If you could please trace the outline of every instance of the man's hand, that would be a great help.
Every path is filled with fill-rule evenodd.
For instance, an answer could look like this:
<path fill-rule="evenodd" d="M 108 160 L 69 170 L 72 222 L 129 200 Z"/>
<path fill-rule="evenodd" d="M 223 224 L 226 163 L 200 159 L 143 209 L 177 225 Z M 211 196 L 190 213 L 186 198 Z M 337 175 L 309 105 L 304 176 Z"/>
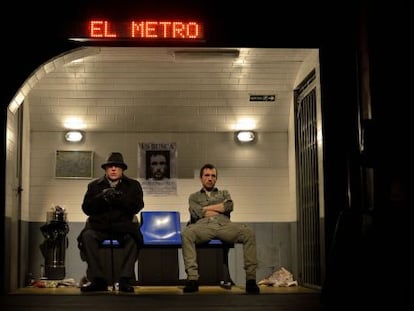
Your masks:
<path fill-rule="evenodd" d="M 213 216 L 224 212 L 224 202 L 222 202 L 220 203 L 214 204 L 206 206 L 203 208 L 204 214 L 207 217 Z"/>
<path fill-rule="evenodd" d="M 219 204 L 215 204 L 207 206 L 203 208 L 204 213 L 204 217 L 211 217 L 215 216 L 224 212 L 224 203 L 217 203 Z"/>
<path fill-rule="evenodd" d="M 109 203 L 113 203 L 121 197 L 122 193 L 119 191 L 117 191 L 113 188 L 107 188 L 102 191 L 103 195 L 103 198 Z"/>
<path fill-rule="evenodd" d="M 214 210 L 205 210 L 204 216 L 207 217 L 211 217 L 215 216 L 219 214 L 220 213 Z"/>

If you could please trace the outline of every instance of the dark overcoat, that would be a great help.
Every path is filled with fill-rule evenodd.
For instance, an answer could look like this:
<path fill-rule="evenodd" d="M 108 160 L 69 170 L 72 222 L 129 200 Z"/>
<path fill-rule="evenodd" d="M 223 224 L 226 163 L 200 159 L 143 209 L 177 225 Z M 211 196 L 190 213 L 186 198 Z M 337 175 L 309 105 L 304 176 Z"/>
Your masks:
<path fill-rule="evenodd" d="M 115 190 L 122 194 L 115 200 L 109 201 L 105 199 L 103 190 L 111 187 L 108 181 L 104 176 L 89 183 L 82 204 L 82 210 L 88 217 L 84 228 L 78 236 L 78 246 L 82 251 L 82 241 L 81 237 L 84 231 L 90 229 L 102 232 L 106 232 L 110 236 L 118 238 L 128 233 L 132 236 L 137 243 L 139 248 L 142 243 L 142 235 L 139 229 L 139 222 L 134 220 L 137 213 L 143 209 L 144 205 L 142 187 L 138 181 L 123 175 Z"/>

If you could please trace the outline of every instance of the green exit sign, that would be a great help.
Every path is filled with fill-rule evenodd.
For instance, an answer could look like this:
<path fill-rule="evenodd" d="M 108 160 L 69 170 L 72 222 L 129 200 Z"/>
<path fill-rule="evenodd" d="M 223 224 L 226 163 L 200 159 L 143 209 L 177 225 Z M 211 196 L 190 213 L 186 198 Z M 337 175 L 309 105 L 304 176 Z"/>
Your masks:
<path fill-rule="evenodd" d="M 276 97 L 273 93 L 272 95 L 250 95 L 250 101 L 259 101 L 274 102 Z"/>

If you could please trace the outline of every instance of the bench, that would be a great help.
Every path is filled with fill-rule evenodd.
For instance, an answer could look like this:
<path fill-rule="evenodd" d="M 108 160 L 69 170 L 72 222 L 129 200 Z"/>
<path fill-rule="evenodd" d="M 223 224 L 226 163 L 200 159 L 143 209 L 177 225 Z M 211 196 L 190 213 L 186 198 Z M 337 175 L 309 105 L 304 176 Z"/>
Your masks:
<path fill-rule="evenodd" d="M 154 285 L 182 284 L 179 278 L 178 249 L 181 248 L 181 224 L 180 213 L 177 211 L 143 211 L 140 213 L 141 221 L 141 232 L 144 240 L 143 247 L 140 252 L 138 263 L 138 279 L 139 284 Z M 198 260 L 200 277 L 199 281 L 200 285 L 220 285 L 228 289 L 233 283 L 230 277 L 228 266 L 228 253 L 230 248 L 235 246 L 232 244 L 227 244 L 218 239 L 214 239 L 206 243 L 197 245 Z"/>

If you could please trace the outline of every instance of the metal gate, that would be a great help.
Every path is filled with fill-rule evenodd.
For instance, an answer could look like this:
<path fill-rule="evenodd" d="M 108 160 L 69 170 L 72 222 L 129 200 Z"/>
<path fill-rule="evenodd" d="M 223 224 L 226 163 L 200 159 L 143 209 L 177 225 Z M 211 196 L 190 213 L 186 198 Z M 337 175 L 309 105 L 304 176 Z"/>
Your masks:
<path fill-rule="evenodd" d="M 320 231 L 320 213 L 318 161 L 317 130 L 317 108 L 315 78 L 315 71 L 312 71 L 299 86 L 295 91 L 295 103 L 294 107 L 295 117 L 295 137 L 296 171 L 297 205 L 298 225 L 298 279 L 303 286 L 314 287 L 321 287 L 321 265 L 320 260 L 321 256 Z"/>

